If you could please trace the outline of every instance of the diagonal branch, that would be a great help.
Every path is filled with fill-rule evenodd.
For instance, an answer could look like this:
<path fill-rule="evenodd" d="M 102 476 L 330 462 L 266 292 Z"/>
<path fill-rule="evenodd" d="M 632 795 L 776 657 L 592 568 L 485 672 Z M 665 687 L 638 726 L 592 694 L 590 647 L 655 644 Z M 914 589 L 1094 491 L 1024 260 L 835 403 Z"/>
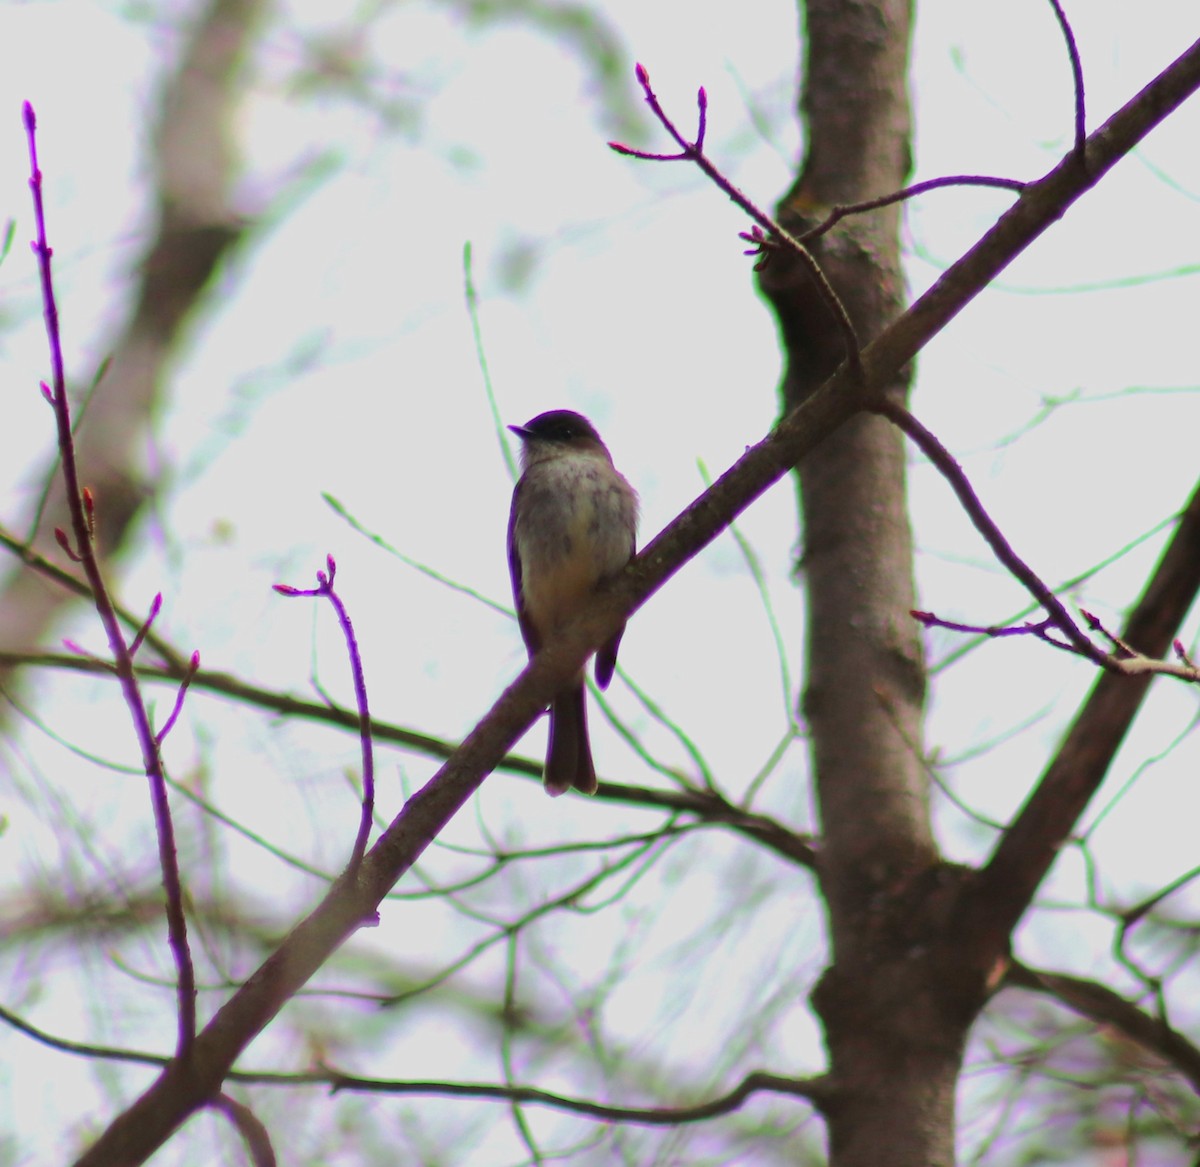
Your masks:
<path fill-rule="evenodd" d="M 1055 594 L 1019 556 L 984 507 L 958 463 L 932 432 L 928 429 L 900 403 L 888 398 L 880 398 L 876 410 L 890 420 L 916 444 L 947 480 L 971 522 L 988 544 L 999 561 L 1026 589 L 1037 603 L 1045 609 L 1053 626 L 1057 628 L 1078 653 L 1102 667 L 1109 667 L 1112 663 L 1108 654 L 1094 644 L 1077 625 Z"/>
<path fill-rule="evenodd" d="M 1199 40 L 1089 138 L 1083 160 L 1074 152 L 1046 177 L 1031 185 L 985 236 L 864 352 L 861 383 L 844 367 L 752 448 L 647 546 L 637 560 L 549 645 L 535 657 L 432 780 L 414 796 L 365 857 L 356 882 L 341 881 L 198 1035 L 189 1067 L 172 1062 L 142 1096 L 119 1116 L 78 1161 L 80 1167 L 142 1163 L 200 1106 L 215 1095 L 236 1059 L 290 998 L 352 932 L 373 915 L 381 899 L 449 821 L 590 652 L 609 640 L 619 626 L 735 518 L 867 401 L 889 384 L 899 370 L 1030 243 L 1057 221 L 1074 202 L 1200 86 Z M 1119 685 L 1144 683 L 1113 678 Z"/>
<path fill-rule="evenodd" d="M 1099 788 L 1147 692 L 1152 674 L 1127 675 L 1107 672 L 1100 676 L 1035 790 L 981 872 L 963 906 L 962 922 L 979 967 L 986 967 L 1006 948 L 1010 935 L 1094 793 Z M 1176 530 L 1129 619 L 1120 639 L 1146 657 L 1162 657 L 1170 648 L 1179 627 L 1200 590 L 1200 484 L 1179 518 Z"/>
<path fill-rule="evenodd" d="M 1196 1092 L 1200 1095 L 1200 1049 L 1163 1020 L 1152 1016 L 1127 999 L 1106 986 L 1089 979 L 1034 969 L 1015 961 L 1005 977 L 1005 985 L 1023 988 L 1050 995 L 1075 1012 L 1101 1025 L 1111 1026 L 1127 1038 L 1167 1062 L 1186 1078 Z"/>

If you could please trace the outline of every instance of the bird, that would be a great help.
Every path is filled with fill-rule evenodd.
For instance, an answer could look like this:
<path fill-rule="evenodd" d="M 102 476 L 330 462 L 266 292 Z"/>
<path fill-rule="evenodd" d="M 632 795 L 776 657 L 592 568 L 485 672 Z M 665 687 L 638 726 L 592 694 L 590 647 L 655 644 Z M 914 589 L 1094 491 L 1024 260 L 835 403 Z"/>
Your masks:
<path fill-rule="evenodd" d="M 507 427 L 520 438 L 522 472 L 513 492 L 508 529 L 508 561 L 518 622 L 530 659 L 585 607 L 594 589 L 620 572 L 635 554 L 639 496 L 614 466 L 611 455 L 590 420 L 575 411 L 560 409 L 539 414 L 526 424 Z M 549 731 L 543 781 L 546 793 L 557 797 L 572 788 L 593 795 L 598 787 L 587 726 L 584 668 L 554 697 L 549 709 Z M 625 625 L 596 653 L 595 680 L 606 689 L 614 672 L 618 649 Z"/>

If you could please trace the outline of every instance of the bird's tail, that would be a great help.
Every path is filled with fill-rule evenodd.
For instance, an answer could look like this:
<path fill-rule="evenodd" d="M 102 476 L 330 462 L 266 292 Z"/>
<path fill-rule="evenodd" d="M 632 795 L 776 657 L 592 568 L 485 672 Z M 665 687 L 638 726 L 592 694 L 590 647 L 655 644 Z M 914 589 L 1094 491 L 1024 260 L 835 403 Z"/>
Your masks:
<path fill-rule="evenodd" d="M 594 794 L 598 786 L 590 748 L 586 710 L 586 688 L 581 679 L 578 684 L 568 687 L 555 698 L 550 708 L 549 735 L 546 766 L 544 773 L 544 787 L 550 796 L 558 796 L 573 787 L 586 794 Z"/>

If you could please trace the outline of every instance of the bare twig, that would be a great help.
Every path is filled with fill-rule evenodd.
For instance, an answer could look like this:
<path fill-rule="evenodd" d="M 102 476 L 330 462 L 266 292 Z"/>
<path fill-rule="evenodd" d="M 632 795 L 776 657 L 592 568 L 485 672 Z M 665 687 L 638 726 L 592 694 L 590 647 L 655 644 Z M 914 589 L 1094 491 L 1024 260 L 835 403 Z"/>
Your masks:
<path fill-rule="evenodd" d="M 708 1120 L 738 1110 L 754 1093 L 769 1092 L 808 1100 L 820 1109 L 833 1098 L 834 1086 L 824 1077 L 792 1078 L 760 1071 L 749 1073 L 737 1087 L 707 1102 L 689 1106 L 645 1108 L 614 1106 L 524 1086 L 431 1080 L 423 1081 L 368 1078 L 347 1074 L 325 1065 L 319 1069 L 299 1073 L 231 1070 L 227 1080 L 252 1085 L 295 1087 L 327 1085 L 334 1093 L 344 1091 L 402 1096 L 423 1095 L 433 1097 L 472 1098 L 539 1105 L 599 1119 L 645 1125 L 670 1125 Z M 0 1020 L 48 1047 L 89 1058 L 165 1067 L 171 1060 L 164 1055 L 79 1043 L 49 1035 L 0 1005 Z"/>
<path fill-rule="evenodd" d="M 1104 668 L 1130 677 L 1148 674 L 1173 677 L 1191 683 L 1200 683 L 1200 668 L 1184 656 L 1180 663 L 1148 657 L 1132 650 L 1128 644 L 1107 630 L 1093 614 L 1081 609 L 1089 628 L 1100 633 L 1113 644 L 1113 652 L 1104 654 Z M 1077 655 L 1084 655 L 1072 644 L 1059 639 L 1051 634 L 1059 625 L 1052 617 L 1012 625 L 980 625 L 949 620 L 927 611 L 913 610 L 910 614 L 925 627 L 933 627 L 995 639 L 1023 636 L 1032 636 L 1057 649 Z"/>
<path fill-rule="evenodd" d="M 709 1120 L 738 1110 L 754 1093 L 767 1092 L 805 1099 L 820 1109 L 833 1099 L 833 1085 L 826 1077 L 791 1078 L 759 1071 L 750 1073 L 732 1090 L 707 1102 L 691 1106 L 648 1108 L 614 1106 L 526 1087 L 454 1082 L 416 1082 L 380 1080 L 343 1075 L 331 1071 L 326 1079 L 335 1091 L 349 1090 L 365 1092 L 404 1095 L 416 1094 L 447 1097 L 468 1097 L 544 1105 L 555 1109 L 608 1121 L 654 1126 L 665 1126 Z"/>
<path fill-rule="evenodd" d="M 1118 668 L 1102 673 L 1073 722 L 1061 746 L 1019 814 L 1000 841 L 963 900 L 961 921 L 967 946 L 981 967 L 987 967 L 1005 950 L 1010 935 L 1106 774 L 1145 696 L 1153 673 L 1147 669 L 1131 677 L 1123 670 L 1137 661 L 1118 661 Z M 1174 535 L 1163 553 L 1120 638 L 1144 659 L 1154 660 L 1170 648 L 1178 627 L 1200 592 L 1200 484 L 1180 516 Z"/>
<path fill-rule="evenodd" d="M 1139 653 L 1127 641 L 1110 633 L 1092 613 L 1081 611 L 1089 629 L 1104 636 L 1113 647 L 1107 652 L 1087 637 L 1052 591 L 1015 552 L 981 503 L 961 467 L 940 441 L 901 404 L 883 396 L 871 407 L 894 422 L 915 443 L 949 483 L 971 521 L 1001 562 L 1047 613 L 1047 619 L 1010 626 L 982 626 L 949 621 L 928 612 L 914 611 L 910 614 L 922 624 L 995 638 L 1032 635 L 1055 647 L 1078 654 L 1109 671 L 1130 677 L 1150 674 L 1171 676 L 1190 682 L 1200 682 L 1200 672 L 1187 662 L 1180 664 Z M 1050 634 L 1056 630 L 1066 638 L 1065 642 Z"/>
<path fill-rule="evenodd" d="M 64 547 L 70 551 L 83 568 L 97 613 L 105 630 L 116 671 L 142 753 L 143 767 L 149 782 L 166 904 L 169 941 L 178 974 L 177 1001 L 178 1017 L 177 1054 L 182 1061 L 189 1057 L 196 1032 L 195 976 L 188 939 L 175 837 L 158 737 L 154 734 L 133 664 L 133 654 L 103 578 L 96 552 L 94 503 L 89 492 L 80 484 L 66 383 L 58 311 L 54 289 L 42 191 L 42 176 L 38 162 L 35 111 L 28 101 L 22 107 L 30 158 L 30 186 L 33 198 L 37 237 L 32 246 L 38 262 L 54 387 L 41 386 L 54 411 L 73 540 L 56 530 Z"/>
<path fill-rule="evenodd" d="M 1073 30 L 1059 0 L 1049 0 L 1066 44 L 1071 66 L 1074 97 L 1074 153 L 1082 159 L 1084 155 L 1087 131 L 1086 126 L 1086 97 L 1081 60 Z"/>
<path fill-rule="evenodd" d="M 1140 966 L 1129 952 L 1127 946 L 1130 934 L 1149 914 L 1168 898 L 1200 878 L 1200 868 L 1194 867 L 1151 895 L 1131 907 L 1115 913 L 1119 924 L 1112 941 L 1112 952 L 1115 960 L 1154 993 L 1158 1006 L 1160 1017 L 1166 1020 L 1166 1005 L 1161 978 L 1149 974 Z"/>
<path fill-rule="evenodd" d="M 469 966 L 500 943 L 517 935 L 539 920 L 564 909 L 593 911 L 594 907 L 587 897 L 619 876 L 631 871 L 637 872 L 643 860 L 653 862 L 661 850 L 677 841 L 679 834 L 656 832 L 650 835 L 645 842 L 637 844 L 626 854 L 614 859 L 606 859 L 598 868 L 551 898 L 540 902 L 514 919 L 497 920 L 487 919 L 491 932 L 475 942 L 459 956 L 419 983 L 381 1000 L 383 1006 L 393 1006 L 401 1004 L 440 986 L 456 973 Z"/>
<path fill-rule="evenodd" d="M 0 1020 L 44 1046 L 62 1052 L 93 1059 L 164 1068 L 172 1059 L 166 1055 L 87 1043 L 76 1042 L 69 1039 L 57 1037 L 33 1025 L 0 1004 Z"/>
<path fill-rule="evenodd" d="M 178 688 L 174 705 L 171 712 L 163 726 L 155 736 L 156 744 L 160 747 L 174 725 L 182 709 L 184 700 L 188 689 L 199 667 L 200 661 L 200 655 L 197 650 L 192 656 L 189 668 Z"/>
<path fill-rule="evenodd" d="M 809 836 L 794 831 L 770 816 L 745 812 L 715 793 L 655 789 L 601 781 L 596 799 L 692 815 L 702 822 L 725 826 L 755 841 L 789 861 L 811 868 L 815 862 L 815 852 Z M 262 688 L 223 672 L 200 670 L 193 679 L 192 687 L 291 717 L 296 717 L 357 731 L 360 722 L 355 712 Z M 92 657 L 68 654 L 0 653 L 0 666 L 42 667 L 107 676 L 115 675 L 112 664 Z M 458 744 L 386 722 L 371 720 L 372 740 L 405 747 L 431 757 L 450 759 Z M 541 782 L 543 761 L 509 754 L 496 767 Z M 187 675 L 186 663 L 164 667 L 138 666 L 136 670 L 140 679 L 164 683 L 177 683 Z M 287 863 L 326 878 L 290 856 Z M 206 807 L 207 813 L 219 813 Z"/>
<path fill-rule="evenodd" d="M 611 149 L 625 156 L 652 161 L 686 161 L 694 164 L 767 233 L 767 239 L 785 245 L 802 263 L 818 287 L 821 297 L 831 311 L 842 335 L 848 366 L 855 375 L 861 371 L 859 340 L 847 311 L 813 255 L 805 246 L 731 182 L 703 151 L 707 124 L 707 94 L 702 86 L 698 91 L 698 125 L 695 141 L 688 141 L 663 109 L 650 84 L 648 71 L 639 62 L 635 71 L 637 80 L 654 115 L 680 147 L 678 154 L 661 154 L 641 151 L 614 141 L 607 143 Z M 753 239 L 760 244 L 767 242 L 756 234 Z"/>
<path fill-rule="evenodd" d="M 1057 648 L 1067 651 L 1075 651 L 1072 646 L 1049 635 L 1057 626 L 1051 618 L 1047 617 L 1039 621 L 1027 621 L 1013 625 L 980 625 L 946 619 L 928 611 L 912 610 L 909 614 L 924 627 L 934 628 L 997 639 L 1025 636 L 1033 636 Z"/>
<path fill-rule="evenodd" d="M 209 1107 L 225 1116 L 234 1126 L 242 1137 L 254 1167 L 275 1167 L 277 1162 L 267 1129 L 248 1107 L 238 1102 L 226 1094 L 222 1093 L 210 1101 Z"/>
<path fill-rule="evenodd" d="M 162 604 L 162 594 L 157 592 L 151 604 L 150 612 L 143 624 L 139 627 L 133 640 L 129 646 L 130 657 L 136 656 L 138 650 L 150 631 L 151 627 L 161 610 Z"/>
<path fill-rule="evenodd" d="M 87 581 L 78 578 L 38 553 L 28 544 L 0 525 L 0 545 L 11 552 L 34 571 L 81 598 L 92 599 Z M 141 617 L 122 606 L 114 598 L 113 607 L 123 624 L 136 633 L 131 652 L 142 643 L 150 645 L 163 661 L 168 662 L 182 673 L 186 668 L 187 658 L 154 633 L 151 626 L 153 620 Z M 22 664 L 21 654 L 0 652 L 0 671 L 18 667 Z"/>
<path fill-rule="evenodd" d="M 328 599 L 335 612 L 346 643 L 352 674 L 357 709 L 363 778 L 363 795 L 361 805 L 360 822 L 347 871 L 349 879 L 355 876 L 361 863 L 369 839 L 374 811 L 375 787 L 373 741 L 365 676 L 359 647 L 347 609 L 334 589 L 336 565 L 332 555 L 327 555 L 327 572 L 317 571 L 318 586 L 313 589 L 300 589 L 284 584 L 273 585 L 275 591 L 284 596 L 322 597 Z"/>
<path fill-rule="evenodd" d="M 951 486 L 972 523 L 1002 564 L 1047 612 L 1054 627 L 1060 631 L 1079 654 L 1106 668 L 1115 667 L 1112 658 L 1089 640 L 1051 590 L 1017 554 L 985 509 L 958 463 L 932 432 L 920 423 L 903 405 L 889 397 L 880 396 L 872 407 L 895 424 L 922 450 Z"/>
<path fill-rule="evenodd" d="M 1022 180 L 980 175 L 951 175 L 923 181 L 886 195 L 860 202 L 836 205 L 819 224 L 797 236 L 799 243 L 808 244 L 823 235 L 844 218 L 878 209 L 919 196 L 930 191 L 950 187 L 981 187 L 1006 190 L 1019 194 L 1023 192 L 1028 184 Z"/>
<path fill-rule="evenodd" d="M 472 244 L 468 241 L 463 246 L 463 270 L 464 292 L 476 357 L 500 450 L 510 478 L 515 482 L 518 476 L 518 466 L 506 437 L 508 433 L 502 418 L 495 394 L 483 338 L 478 298 L 474 277 Z"/>
<path fill-rule="evenodd" d="M 1110 632 L 1098 617 L 1085 609 L 1080 608 L 1080 612 L 1088 626 L 1094 632 L 1098 632 L 1111 644 L 1114 655 L 1122 659 L 1130 659 L 1139 656 L 1136 652 L 1118 636 Z"/>

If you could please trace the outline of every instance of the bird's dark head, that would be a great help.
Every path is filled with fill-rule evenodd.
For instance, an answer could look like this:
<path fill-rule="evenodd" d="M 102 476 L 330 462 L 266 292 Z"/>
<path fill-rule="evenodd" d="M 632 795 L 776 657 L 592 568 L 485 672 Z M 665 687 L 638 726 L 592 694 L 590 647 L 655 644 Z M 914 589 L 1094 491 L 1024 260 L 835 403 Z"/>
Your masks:
<path fill-rule="evenodd" d="M 588 419 L 576 412 L 568 410 L 554 410 L 540 414 L 522 426 L 510 425 L 509 429 L 520 437 L 524 443 L 531 444 L 545 443 L 557 446 L 583 448 L 602 444 L 599 435 Z"/>

